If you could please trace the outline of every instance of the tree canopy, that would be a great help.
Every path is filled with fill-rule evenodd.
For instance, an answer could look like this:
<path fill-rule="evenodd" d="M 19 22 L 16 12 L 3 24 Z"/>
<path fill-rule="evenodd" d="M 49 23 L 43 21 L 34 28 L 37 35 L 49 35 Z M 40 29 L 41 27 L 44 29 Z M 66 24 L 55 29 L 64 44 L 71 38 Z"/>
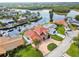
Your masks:
<path fill-rule="evenodd" d="M 79 20 L 79 16 L 78 14 L 75 18 L 78 22 Z"/>

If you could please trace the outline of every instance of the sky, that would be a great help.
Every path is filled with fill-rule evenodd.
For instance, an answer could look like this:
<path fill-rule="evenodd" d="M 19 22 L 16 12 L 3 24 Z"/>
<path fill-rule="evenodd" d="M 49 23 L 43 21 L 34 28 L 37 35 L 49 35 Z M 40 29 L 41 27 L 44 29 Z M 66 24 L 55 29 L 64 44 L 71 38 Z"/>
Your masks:
<path fill-rule="evenodd" d="M 0 2 L 70 2 L 70 1 L 74 2 L 78 1 L 79 3 L 79 0 L 0 0 Z"/>

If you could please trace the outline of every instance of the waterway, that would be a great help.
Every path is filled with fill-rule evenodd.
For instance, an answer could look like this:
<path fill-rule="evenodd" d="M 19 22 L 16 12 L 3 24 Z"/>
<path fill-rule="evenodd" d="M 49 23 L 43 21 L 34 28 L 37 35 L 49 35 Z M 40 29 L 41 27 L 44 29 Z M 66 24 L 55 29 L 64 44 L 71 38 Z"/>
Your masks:
<path fill-rule="evenodd" d="M 18 35 L 22 32 L 27 29 L 30 29 L 34 27 L 35 26 L 39 25 L 40 24 L 44 24 L 49 22 L 50 21 L 49 14 L 49 10 L 47 9 L 48 10 L 44 9 L 46 10 L 31 10 L 31 12 L 40 12 L 41 17 L 42 15 L 42 19 L 40 19 L 40 20 L 36 22 L 32 22 L 31 24 L 25 24 L 25 26 L 18 26 L 17 28 L 11 29 L 13 30 L 9 32 L 7 29 L 7 31 L 1 31 L 0 29 L 0 33 L 3 33 L 4 32 L 4 36 L 10 35 L 8 36 L 13 36 L 13 37 Z M 66 15 L 68 16 L 63 15 L 59 15 L 55 13 L 54 14 L 53 19 L 56 20 L 61 20 L 65 18 L 66 17 L 73 17 L 71 16 L 76 17 L 74 16 L 79 14 L 79 12 L 77 12 L 72 10 Z M 19 27 L 21 30 L 19 32 Z M 7 20 L 4 21 L 7 22 Z M 20 11 L 22 11 L 21 9 Z M 24 11 L 24 10 L 23 9 L 23 11 Z"/>

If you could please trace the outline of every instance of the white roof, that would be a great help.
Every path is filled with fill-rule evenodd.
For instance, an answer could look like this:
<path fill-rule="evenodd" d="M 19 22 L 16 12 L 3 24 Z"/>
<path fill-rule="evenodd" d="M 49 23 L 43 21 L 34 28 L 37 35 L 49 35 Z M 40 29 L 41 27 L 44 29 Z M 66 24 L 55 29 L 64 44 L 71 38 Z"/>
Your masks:
<path fill-rule="evenodd" d="M 67 14 L 67 17 L 75 18 L 76 15 L 79 15 L 79 12 L 72 10 Z"/>
<path fill-rule="evenodd" d="M 56 29 L 52 28 L 49 28 L 49 29 L 48 33 L 52 34 L 56 34 L 57 33 Z"/>
<path fill-rule="evenodd" d="M 52 27 L 50 28 L 56 28 L 58 26 L 54 24 L 47 24 L 42 27 L 48 28 Z"/>
<path fill-rule="evenodd" d="M 1 20 L 0 21 L 0 22 L 7 23 L 15 20 L 11 19 L 3 19 Z"/>

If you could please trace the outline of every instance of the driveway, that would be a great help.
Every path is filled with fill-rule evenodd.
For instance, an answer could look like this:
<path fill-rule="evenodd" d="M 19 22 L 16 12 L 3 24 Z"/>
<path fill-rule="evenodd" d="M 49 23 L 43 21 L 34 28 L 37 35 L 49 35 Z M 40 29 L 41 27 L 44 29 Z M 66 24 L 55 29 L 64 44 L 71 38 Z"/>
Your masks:
<path fill-rule="evenodd" d="M 49 39 L 45 41 L 41 42 L 41 44 L 40 44 L 38 49 L 43 53 L 43 56 L 47 55 L 50 51 L 48 50 L 47 46 L 51 43 L 56 43 L 54 44 L 58 45 L 62 42 L 58 41 L 56 41 L 56 40 L 49 38 L 51 39 Z"/>
<path fill-rule="evenodd" d="M 68 32 L 68 36 L 67 34 L 65 38 L 63 42 L 62 40 L 62 42 L 56 49 L 52 51 L 47 55 L 44 57 L 59 57 L 63 56 L 63 55 L 68 49 L 72 43 L 73 39 L 73 37 L 77 36 L 79 31 L 77 30 L 78 31 L 74 31 Z"/>

